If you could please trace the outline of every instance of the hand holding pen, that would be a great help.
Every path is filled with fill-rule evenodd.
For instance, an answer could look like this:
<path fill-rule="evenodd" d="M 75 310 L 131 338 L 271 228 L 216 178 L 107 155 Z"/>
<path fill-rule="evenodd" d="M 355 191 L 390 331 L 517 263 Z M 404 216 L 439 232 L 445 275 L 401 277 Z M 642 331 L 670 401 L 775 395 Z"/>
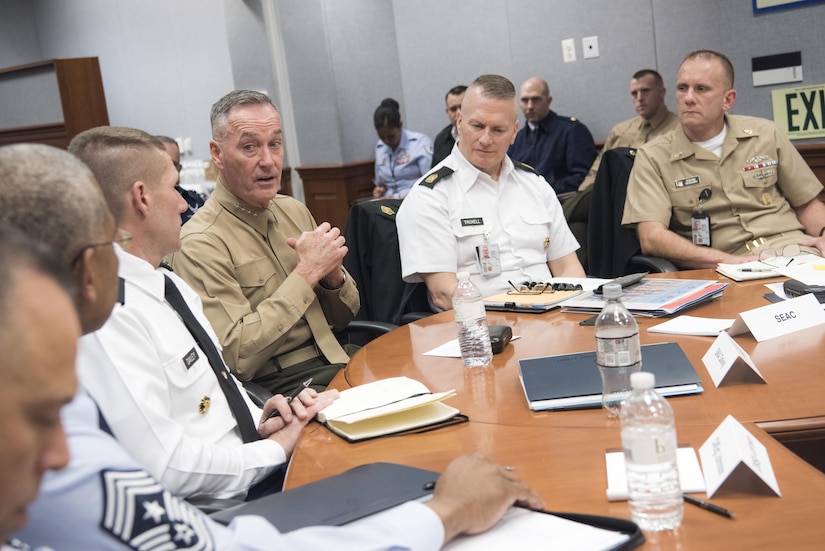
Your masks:
<path fill-rule="evenodd" d="M 309 387 L 313 380 L 314 379 L 310 378 L 305 381 L 291 393 L 286 397 L 286 403 L 289 404 L 305 389 Z M 281 417 L 281 413 L 277 408 L 270 413 L 264 421 L 277 417 Z"/>

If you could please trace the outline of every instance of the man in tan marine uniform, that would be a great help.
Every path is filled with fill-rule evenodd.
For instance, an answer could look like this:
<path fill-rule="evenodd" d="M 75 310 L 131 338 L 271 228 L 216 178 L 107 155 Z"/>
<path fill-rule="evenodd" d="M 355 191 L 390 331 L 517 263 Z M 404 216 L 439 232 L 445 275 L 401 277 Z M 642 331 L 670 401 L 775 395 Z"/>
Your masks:
<path fill-rule="evenodd" d="M 822 186 L 790 141 L 772 122 L 764 119 L 726 114 L 736 100 L 732 63 L 723 55 L 706 49 L 688 54 L 679 70 L 676 95 L 680 128 L 643 146 L 638 151 L 629 182 L 622 223 L 637 229 L 643 253 L 667 258 L 681 268 L 713 268 L 719 263 L 741 263 L 754 260 L 764 251 L 782 254 L 786 246 L 798 244 L 817 254 L 825 253 L 825 205 L 817 199 Z M 709 233 L 697 239 L 697 226 L 692 226 L 692 218 L 699 220 L 705 215 L 709 216 Z M 696 246 L 696 241 L 710 244 Z"/>

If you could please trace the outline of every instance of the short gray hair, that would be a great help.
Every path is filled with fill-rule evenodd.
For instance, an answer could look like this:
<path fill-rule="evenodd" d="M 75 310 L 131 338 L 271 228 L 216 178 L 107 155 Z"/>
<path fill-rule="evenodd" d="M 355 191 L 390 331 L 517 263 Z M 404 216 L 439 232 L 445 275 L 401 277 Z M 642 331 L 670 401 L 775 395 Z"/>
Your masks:
<path fill-rule="evenodd" d="M 264 93 L 250 90 L 234 90 L 223 97 L 213 104 L 210 115 L 211 127 L 214 139 L 222 138 L 225 131 L 225 123 L 230 111 L 236 106 L 245 105 L 271 105 L 277 112 L 277 108 L 268 96 Z"/>
<path fill-rule="evenodd" d="M 494 74 L 486 74 L 480 76 L 473 81 L 470 86 L 472 88 L 478 88 L 484 97 L 499 99 L 514 99 L 516 96 L 516 91 L 513 83 L 505 77 Z"/>
<path fill-rule="evenodd" d="M 67 266 L 82 248 L 101 239 L 108 210 L 105 200 L 90 169 L 81 161 L 67 152 L 50 146 L 35 144 L 17 144 L 0 147 L 0 220 L 18 228 L 30 238 L 48 245 L 59 255 Z"/>

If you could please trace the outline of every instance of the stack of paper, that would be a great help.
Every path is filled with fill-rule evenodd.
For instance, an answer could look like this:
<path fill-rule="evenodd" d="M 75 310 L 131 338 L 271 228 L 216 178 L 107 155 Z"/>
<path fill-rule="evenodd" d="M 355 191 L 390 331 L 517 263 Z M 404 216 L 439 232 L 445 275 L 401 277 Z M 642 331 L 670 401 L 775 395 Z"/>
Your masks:
<path fill-rule="evenodd" d="M 775 258 L 767 261 L 755 261 L 739 264 L 718 264 L 716 271 L 736 281 L 744 281 L 778 277 L 784 275 L 784 268 L 795 266 L 800 266 L 818 263 L 825 263 L 825 259 L 816 255 L 808 254 L 804 254 L 789 259 L 782 257 Z"/>
<path fill-rule="evenodd" d="M 728 284 L 712 280 L 645 278 L 640 283 L 623 289 L 622 303 L 636 316 L 657 317 L 669 315 L 719 296 Z M 592 293 L 586 293 L 563 302 L 563 311 L 587 313 L 599 313 L 605 304 L 603 296 Z"/>

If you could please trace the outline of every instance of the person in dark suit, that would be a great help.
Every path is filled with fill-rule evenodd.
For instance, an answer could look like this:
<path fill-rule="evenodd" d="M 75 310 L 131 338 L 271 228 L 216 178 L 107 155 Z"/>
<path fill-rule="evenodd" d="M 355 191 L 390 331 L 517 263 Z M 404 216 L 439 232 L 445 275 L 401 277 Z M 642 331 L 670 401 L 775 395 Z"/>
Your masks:
<path fill-rule="evenodd" d="M 451 123 L 440 131 L 434 140 L 432 162 L 431 168 L 435 166 L 450 154 L 458 136 L 456 125 L 457 118 L 467 85 L 458 85 L 450 89 L 445 97 L 446 106 L 445 111 Z"/>
<path fill-rule="evenodd" d="M 508 152 L 508 156 L 512 159 L 529 165 L 542 175 L 558 194 L 576 191 L 589 170 L 597 155 L 597 151 L 592 135 L 585 125 L 573 117 L 562 116 L 550 110 L 552 99 L 547 82 L 536 77 L 525 80 L 520 89 L 520 106 L 528 124 L 518 133 Z"/>

